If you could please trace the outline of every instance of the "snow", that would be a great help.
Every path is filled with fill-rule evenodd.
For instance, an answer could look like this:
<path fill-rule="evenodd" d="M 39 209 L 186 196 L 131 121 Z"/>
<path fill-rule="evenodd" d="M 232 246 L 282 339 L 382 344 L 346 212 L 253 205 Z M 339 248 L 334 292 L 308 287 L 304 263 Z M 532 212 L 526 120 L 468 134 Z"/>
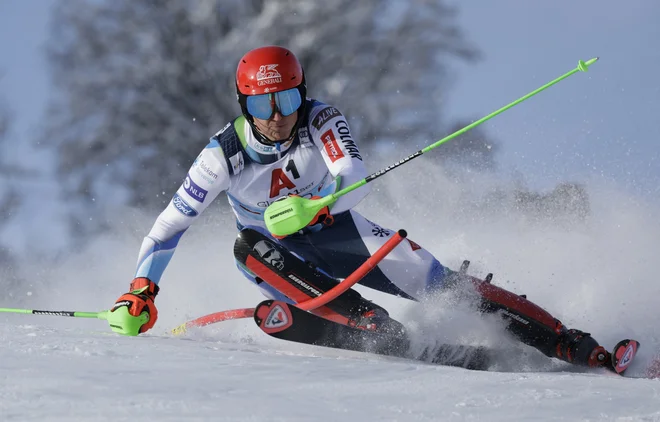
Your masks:
<path fill-rule="evenodd" d="M 530 348 L 508 358 L 518 369 L 482 372 L 282 342 L 263 335 L 250 319 L 225 322 L 194 330 L 183 337 L 172 336 L 169 330 L 187 320 L 219 310 L 255 306 L 262 298 L 257 289 L 241 278 L 230 255 L 234 232 L 229 215 L 207 215 L 186 233 L 164 277 L 157 302 L 160 314 L 157 326 L 147 334 L 132 339 L 112 334 L 104 321 L 48 316 L 0 314 L 0 421 L 437 421 L 442 420 L 509 421 L 513 420 L 620 421 L 660 421 L 660 380 L 622 378 L 603 372 L 589 372 L 546 358 Z M 555 222 L 530 221 L 511 209 L 490 208 L 487 216 L 471 213 L 471 223 L 453 217 L 449 210 L 461 207 L 463 185 L 456 185 L 425 169 L 443 200 L 416 195 L 404 179 L 388 178 L 387 189 L 369 197 L 363 213 L 388 228 L 405 228 L 412 239 L 436 253 L 444 263 L 455 269 L 465 257 L 473 260 L 469 272 L 479 277 L 494 271 L 494 283 L 528 297 L 570 326 L 588 331 L 608 348 L 627 336 L 642 341 L 638 367 L 630 368 L 631 374 L 642 374 L 644 364 L 660 350 L 660 339 L 657 335 L 657 300 L 660 287 L 655 279 L 660 216 L 655 204 L 597 184 L 590 186 L 592 216 L 589 222 L 568 227 Z M 118 212 L 130 223 L 51 268 L 23 267 L 27 284 L 6 293 L 0 306 L 39 309 L 90 311 L 105 309 L 128 287 L 140 242 L 155 216 L 135 216 L 126 210 Z M 420 306 L 359 287 L 361 293 L 391 311 L 392 315 L 415 330 L 422 330 L 444 340 L 480 344 L 511 343 L 496 320 L 478 317 L 448 297 L 435 298 Z M 386 193 L 394 198 L 411 198 L 393 213 L 382 198 Z M 409 215 L 404 226 L 397 224 L 402 215 Z M 419 192 L 429 188 L 418 181 Z"/>
<path fill-rule="evenodd" d="M 3 381 L 0 390 L 0 412 L 3 421 L 97 421 L 140 420 L 169 421 L 307 421 L 370 420 L 389 421 L 487 420 L 660 420 L 658 398 L 660 383 L 654 380 L 625 379 L 612 375 L 563 372 L 536 372 L 514 373 L 477 372 L 410 362 L 402 360 L 263 340 L 255 330 L 253 340 L 234 341 L 198 338 L 193 339 L 158 336 L 127 338 L 79 329 L 55 329 L 40 325 L 21 325 L 18 316 L 0 325 L 0 335 L 4 346 L 0 365 Z M 249 321 L 235 321 L 219 331 L 234 329 Z"/>

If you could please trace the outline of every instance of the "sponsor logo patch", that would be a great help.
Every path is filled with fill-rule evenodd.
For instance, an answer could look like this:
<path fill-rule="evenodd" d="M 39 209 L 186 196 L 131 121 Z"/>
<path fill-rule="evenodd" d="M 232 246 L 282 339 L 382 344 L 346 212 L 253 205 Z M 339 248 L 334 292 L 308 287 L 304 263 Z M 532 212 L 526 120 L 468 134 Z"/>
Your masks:
<path fill-rule="evenodd" d="M 243 153 L 239 151 L 236 155 L 232 156 L 229 160 L 232 166 L 232 170 L 234 175 L 236 175 L 242 171 L 244 167 Z"/>
<path fill-rule="evenodd" d="M 377 226 L 372 229 L 372 234 L 377 237 L 385 237 L 390 236 L 391 233 L 387 230 Z"/>
<path fill-rule="evenodd" d="M 510 312 L 505 309 L 501 309 L 501 312 L 505 315 L 525 325 L 527 325 L 530 323 L 529 322 L 520 316 L 516 314 Z"/>
<path fill-rule="evenodd" d="M 176 209 L 184 215 L 190 217 L 194 217 L 198 215 L 198 212 L 191 206 L 176 192 L 173 198 L 172 202 Z"/>
<path fill-rule="evenodd" d="M 274 84 L 283 82 L 281 75 L 276 68 L 277 68 L 278 64 L 268 64 L 266 65 L 261 65 L 256 75 L 257 81 L 257 85 L 261 86 Z"/>
<path fill-rule="evenodd" d="M 338 160 L 344 157 L 344 154 L 340 148 L 335 137 L 333 130 L 330 129 L 321 135 L 321 139 L 324 145 L 324 148 L 328 156 L 333 163 Z"/>
<path fill-rule="evenodd" d="M 309 284 L 307 283 L 296 275 L 292 273 L 288 274 L 288 278 L 292 280 L 297 284 L 306 290 L 317 296 L 317 297 L 322 295 L 322 292 L 317 289 Z"/>
<path fill-rule="evenodd" d="M 252 248 L 257 252 L 261 258 L 272 266 L 280 270 L 284 270 L 284 261 L 283 257 L 273 244 L 267 241 L 261 240 Z"/>
<path fill-rule="evenodd" d="M 213 136 L 218 136 L 225 132 L 232 124 L 233 123 L 229 122 L 219 131 Z"/>
<path fill-rule="evenodd" d="M 201 203 L 203 203 L 208 192 L 200 187 L 191 179 L 190 174 L 188 174 L 185 179 L 183 185 L 186 192 L 195 200 Z"/>
<path fill-rule="evenodd" d="M 634 354 L 634 348 L 633 344 L 629 344 L 626 349 L 623 355 L 617 364 L 618 368 L 625 368 L 630 362 Z"/>
<path fill-rule="evenodd" d="M 218 177 L 216 173 L 212 171 L 208 163 L 201 159 L 201 153 L 194 162 L 192 167 L 195 169 L 197 174 L 204 180 L 209 184 L 213 184 Z"/>
<path fill-rule="evenodd" d="M 362 158 L 360 154 L 357 146 L 352 139 L 352 137 L 346 121 L 344 120 L 338 120 L 335 125 L 341 141 L 345 149 L 351 157 L 362 161 Z"/>
<path fill-rule="evenodd" d="M 288 318 L 286 313 L 283 308 L 279 305 L 275 305 L 271 310 L 266 318 L 264 326 L 267 328 L 278 328 L 288 324 Z"/>
<path fill-rule="evenodd" d="M 306 148 L 313 147 L 313 144 L 309 136 L 309 132 L 307 127 L 303 125 L 298 131 L 298 137 L 302 148 Z"/>
<path fill-rule="evenodd" d="M 389 230 L 385 229 L 369 220 L 365 220 L 372 226 L 372 234 L 377 237 L 387 237 L 391 235 L 391 233 Z"/>
<path fill-rule="evenodd" d="M 324 124 L 334 117 L 342 115 L 335 107 L 329 106 L 319 112 L 312 121 L 312 126 L 316 128 L 317 130 L 321 130 Z"/>
<path fill-rule="evenodd" d="M 277 152 L 276 148 L 275 147 L 270 145 L 266 145 L 258 141 L 254 142 L 251 142 L 250 145 L 251 148 L 259 152 L 270 154 L 269 153 Z"/>

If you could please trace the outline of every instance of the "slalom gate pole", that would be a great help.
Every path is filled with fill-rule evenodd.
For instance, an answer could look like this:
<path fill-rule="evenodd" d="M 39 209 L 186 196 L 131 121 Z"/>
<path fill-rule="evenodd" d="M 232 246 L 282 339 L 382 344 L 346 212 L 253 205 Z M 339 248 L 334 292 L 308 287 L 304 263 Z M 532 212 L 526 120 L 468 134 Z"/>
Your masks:
<path fill-rule="evenodd" d="M 402 229 L 398 231 L 389 239 L 370 257 L 365 262 L 346 278 L 331 289 L 319 296 L 297 304 L 295 306 L 306 311 L 310 311 L 325 305 L 345 292 L 357 283 L 382 261 L 387 255 L 407 237 L 406 231 Z M 178 335 L 184 334 L 188 328 L 205 326 L 210 324 L 234 319 L 249 318 L 254 315 L 254 308 L 242 308 L 212 313 L 187 322 L 171 330 L 171 334 Z"/>
<path fill-rule="evenodd" d="M 572 70 L 514 101 L 465 127 L 426 147 L 403 159 L 335 193 L 318 200 L 313 200 L 297 196 L 291 196 L 275 202 L 268 207 L 264 214 L 264 219 L 269 232 L 277 236 L 286 236 L 296 232 L 309 224 L 321 209 L 332 204 L 340 197 L 372 181 L 394 169 L 432 150 L 454 138 L 476 127 L 511 108 L 578 72 L 587 72 L 589 67 L 599 59 L 593 58 L 585 62 L 580 60 L 577 67 Z"/>
<path fill-rule="evenodd" d="M 224 321 L 236 319 L 249 318 L 253 316 L 255 308 L 243 308 L 239 309 L 234 309 L 217 312 L 200 317 L 190 321 L 188 321 L 178 326 L 171 330 L 172 335 L 180 335 L 185 333 L 189 328 L 196 327 L 202 327 L 211 324 Z"/>
<path fill-rule="evenodd" d="M 294 306 L 304 310 L 310 311 L 324 305 L 333 300 L 349 289 L 357 283 L 382 261 L 391 251 L 407 237 L 406 231 L 402 229 L 397 232 L 357 269 L 337 285 L 323 294 L 317 297 L 300 303 Z"/>

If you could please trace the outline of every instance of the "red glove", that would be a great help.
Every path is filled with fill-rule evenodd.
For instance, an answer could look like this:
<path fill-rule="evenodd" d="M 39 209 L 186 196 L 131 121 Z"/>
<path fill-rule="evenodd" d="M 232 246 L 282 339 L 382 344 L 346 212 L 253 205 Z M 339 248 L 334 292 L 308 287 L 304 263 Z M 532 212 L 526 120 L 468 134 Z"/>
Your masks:
<path fill-rule="evenodd" d="M 158 315 L 157 309 L 155 305 L 154 300 L 159 291 L 159 286 L 154 283 L 147 278 L 139 277 L 133 280 L 130 285 L 130 291 L 119 297 L 111 310 L 111 313 L 123 306 L 127 307 L 130 315 L 135 316 L 140 316 L 142 312 L 147 311 L 150 320 L 141 326 L 139 333 L 143 333 L 149 330 L 155 325 Z"/>

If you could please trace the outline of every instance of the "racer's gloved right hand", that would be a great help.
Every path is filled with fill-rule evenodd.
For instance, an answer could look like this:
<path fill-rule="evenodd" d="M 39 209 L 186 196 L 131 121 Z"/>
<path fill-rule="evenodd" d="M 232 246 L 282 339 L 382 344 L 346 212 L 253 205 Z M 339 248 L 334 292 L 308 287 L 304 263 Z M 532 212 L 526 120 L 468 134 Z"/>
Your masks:
<path fill-rule="evenodd" d="M 320 209 L 312 220 L 308 225 L 308 227 L 323 223 L 324 225 L 329 226 L 334 223 L 334 219 L 330 212 L 329 208 L 330 207 L 326 206 Z M 310 200 L 318 200 L 323 198 L 318 196 L 313 196 Z"/>
<path fill-rule="evenodd" d="M 145 310 L 149 315 L 149 320 L 140 326 L 139 333 L 143 333 L 152 328 L 155 324 L 158 316 L 158 312 L 154 302 L 154 300 L 159 291 L 159 286 L 147 278 L 143 277 L 138 277 L 133 280 L 130 285 L 129 292 L 119 297 L 110 311 L 113 312 L 123 307 L 127 307 L 129 315 L 138 318 Z"/>
<path fill-rule="evenodd" d="M 321 208 L 317 213 L 307 225 L 306 227 L 311 227 L 320 224 L 327 226 L 331 226 L 334 222 L 334 217 L 330 213 L 329 206 L 324 206 L 326 207 Z M 271 237 L 272 236 L 277 239 L 283 239 L 288 236 L 281 236 L 271 233 Z M 312 196 L 309 200 L 317 200 L 322 199 L 322 197 L 316 196 Z M 300 196 L 295 194 L 291 194 L 288 196 Z"/>

